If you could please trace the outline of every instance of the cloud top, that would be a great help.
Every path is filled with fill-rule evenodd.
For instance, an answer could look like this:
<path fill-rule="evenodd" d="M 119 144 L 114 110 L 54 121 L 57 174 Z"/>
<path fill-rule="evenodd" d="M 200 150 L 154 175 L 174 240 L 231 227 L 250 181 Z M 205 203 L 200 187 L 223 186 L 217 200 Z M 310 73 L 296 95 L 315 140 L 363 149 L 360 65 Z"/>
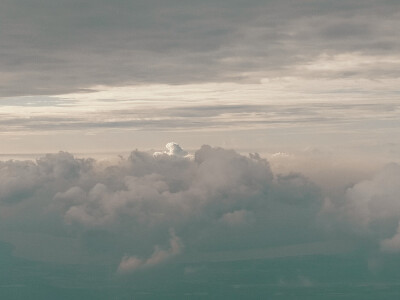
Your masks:
<path fill-rule="evenodd" d="M 156 157 L 161 157 L 164 155 L 170 156 L 181 157 L 192 158 L 193 156 L 191 155 L 186 151 L 181 148 L 180 145 L 174 142 L 170 142 L 165 145 L 166 151 L 162 152 L 154 152 L 153 156 Z"/>

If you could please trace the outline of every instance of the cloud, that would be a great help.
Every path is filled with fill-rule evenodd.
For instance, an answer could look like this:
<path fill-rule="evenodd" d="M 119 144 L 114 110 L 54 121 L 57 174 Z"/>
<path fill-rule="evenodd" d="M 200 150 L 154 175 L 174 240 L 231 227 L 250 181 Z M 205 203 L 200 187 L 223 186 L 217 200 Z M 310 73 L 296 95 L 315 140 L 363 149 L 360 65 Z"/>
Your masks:
<path fill-rule="evenodd" d="M 118 272 L 122 273 L 126 273 L 135 271 L 139 269 L 148 268 L 155 266 L 164 262 L 168 260 L 174 256 L 180 253 L 182 248 L 182 244 L 179 238 L 175 234 L 172 229 L 170 232 L 171 237 L 169 243 L 170 248 L 166 250 L 161 249 L 159 246 L 156 246 L 152 255 L 147 259 L 140 259 L 134 256 L 124 256 L 121 261 L 118 267 Z"/>
<path fill-rule="evenodd" d="M 238 226 L 243 225 L 249 222 L 250 222 L 253 217 L 253 213 L 245 210 L 238 210 L 233 212 L 229 212 L 225 214 L 221 217 L 220 221 L 228 225 L 229 226 Z"/>
<path fill-rule="evenodd" d="M 118 260 L 119 270 L 140 269 L 158 265 L 183 251 L 182 244 L 188 253 L 195 251 L 217 251 L 298 243 L 313 240 L 318 232 L 315 220 L 322 202 L 318 189 L 299 173 L 285 176 L 274 176 L 267 161 L 255 153 L 245 157 L 232 150 L 202 146 L 189 160 L 187 152 L 175 143 L 168 143 L 166 153 L 156 155 L 134 150 L 129 156 L 115 163 L 104 164 L 92 159 L 79 159 L 68 153 L 49 154 L 35 161 L 9 161 L 0 163 L 1 190 L 0 199 L 1 226 L 4 237 L 11 237 L 10 231 L 21 232 L 20 236 L 26 236 L 32 233 L 40 233 L 41 238 L 48 236 L 49 248 L 55 241 L 49 237 L 76 241 L 75 254 L 70 257 L 80 263 L 85 258 L 89 262 L 103 261 L 111 264 Z M 40 247 L 46 248 L 46 238 L 42 238 Z M 24 245 L 23 241 L 17 240 L 16 245 Z M 52 261 L 57 260 L 57 255 L 53 254 Z"/>
<path fill-rule="evenodd" d="M 0 26 L 3 30 L 0 48 L 1 90 L 3 95 L 57 94 L 89 89 L 100 84 L 113 86 L 148 83 L 166 83 L 179 84 L 216 81 L 258 81 L 266 76 L 271 78 L 291 75 L 336 77 L 340 74 L 352 77 L 391 77 L 398 73 L 395 66 L 372 63 L 368 65 L 337 72 L 305 72 L 296 68 L 312 61 L 321 54 L 362 53 L 378 58 L 388 55 L 397 55 L 399 47 L 396 29 L 398 25 L 398 4 L 394 1 L 368 1 L 361 4 L 355 0 L 343 2 L 328 1 L 251 1 L 245 4 L 241 1 L 188 1 L 184 3 L 175 0 L 161 1 L 115 1 L 111 4 L 106 1 L 77 1 L 72 4 L 68 1 L 35 0 L 30 2 L 5 0 L 0 3 Z"/>
<path fill-rule="evenodd" d="M 387 221 L 394 217 L 397 218 L 400 216 L 400 204 L 398 200 L 398 196 L 400 192 L 400 188 L 398 184 L 400 181 L 400 166 L 396 164 L 387 165 L 387 166 L 370 180 L 367 180 L 356 184 L 346 191 L 346 203 L 351 219 L 361 227 L 366 228 L 375 222 L 383 221 Z"/>
<path fill-rule="evenodd" d="M 277 82 L 275 87 L 268 84 L 252 85 L 225 84 L 218 87 L 212 85 L 156 87 L 129 88 L 112 91 L 113 100 L 103 101 L 96 97 L 104 97 L 97 93 L 77 95 L 77 103 L 66 106 L 54 107 L 50 100 L 42 105 L 48 105 L 46 109 L 31 105 L 21 106 L 18 101 L 12 106 L 13 99 L 3 99 L 5 104 L 0 120 L 0 126 L 11 135 L 44 135 L 56 132 L 68 132 L 74 134 L 77 139 L 82 139 L 82 130 L 89 130 L 95 134 L 91 139 L 104 140 L 105 129 L 110 129 L 120 135 L 133 130 L 139 135 L 141 131 L 152 132 L 177 132 L 193 140 L 192 132 L 217 132 L 222 130 L 231 134 L 234 129 L 236 138 L 246 130 L 258 130 L 262 129 L 296 131 L 301 125 L 303 138 L 308 138 L 308 132 L 317 124 L 325 124 L 320 127 L 319 136 L 335 133 L 343 135 L 342 131 L 358 128 L 364 133 L 368 131 L 365 122 L 374 121 L 374 127 L 378 130 L 391 130 L 395 135 L 399 105 L 393 98 L 394 88 L 390 93 L 387 82 L 376 82 L 375 86 L 369 82 L 362 82 L 357 88 L 354 82 L 345 87 L 343 81 L 339 81 L 333 86 L 327 86 L 327 80 L 311 83 Z M 205 91 L 211 92 L 210 99 L 203 101 L 198 95 L 190 100 L 199 104 L 187 106 L 189 96 L 201 94 Z M 162 103 L 162 109 L 157 105 L 151 109 L 141 99 L 145 93 L 149 102 L 168 102 L 168 106 Z M 383 148 L 388 148 L 389 140 L 386 136 L 380 135 L 381 142 L 375 141 Z M 245 98 L 250 99 L 246 105 L 234 105 L 228 103 L 240 101 Z M 325 90 L 314 90 L 304 91 L 305 86 L 321 87 Z M 375 103 L 376 93 L 379 93 L 382 100 L 379 104 Z M 212 104 L 209 102 L 219 101 L 223 96 L 225 104 Z M 309 94 L 307 103 L 297 99 Z M 176 156 L 178 148 L 165 152 Z M 155 95 L 153 91 L 162 89 L 161 95 Z M 93 106 L 102 106 L 101 110 L 93 110 Z M 304 144 L 315 143 L 315 140 L 303 142 Z M 390 86 L 397 86 L 397 82 L 390 82 Z M 268 102 L 265 96 L 266 91 L 270 96 Z M 360 144 L 365 139 L 356 137 Z M 259 142 L 263 148 L 269 146 Z M 128 97 L 125 101 L 119 97 Z M 352 98 L 355 103 L 348 103 Z M 61 101 L 69 101 L 68 97 Z M 72 143 L 74 148 L 78 143 Z M 356 95 L 352 90 L 357 90 Z M 170 101 L 171 96 L 175 99 Z M 362 95 L 362 100 L 358 99 Z"/>
<path fill-rule="evenodd" d="M 389 165 L 369 179 L 353 184 L 348 183 L 346 189 L 329 195 L 300 173 L 273 174 L 267 161 L 258 154 L 241 155 L 233 150 L 203 146 L 189 159 L 186 151 L 176 143 L 169 143 L 166 153 L 155 155 L 137 150 L 117 161 L 105 163 L 89 158 L 82 159 L 65 152 L 47 155 L 35 161 L 8 161 L 0 163 L 0 240 L 12 243 L 16 248 L 15 253 L 29 259 L 46 260 L 47 249 L 52 249 L 49 261 L 62 263 L 67 255 L 69 263 L 104 264 L 121 274 L 139 274 L 141 270 L 157 269 L 169 261 L 193 262 L 222 261 L 222 253 L 231 253 L 223 259 L 235 261 L 269 257 L 267 253 L 279 253 L 278 249 L 309 249 L 305 251 L 293 250 L 290 255 L 323 254 L 334 245 L 340 253 L 361 248 L 378 249 L 380 253 L 397 252 L 400 248 L 398 228 L 400 219 L 400 208 L 398 204 L 400 168 L 397 164 Z M 59 252 L 54 243 L 65 245 Z M 22 251 L 32 243 L 31 251 Z M 343 248 L 350 241 L 353 246 Z"/>
<path fill-rule="evenodd" d="M 46 155 L 34 161 L 0 161 L 0 258 L 8 262 L 4 268 L 22 273 L 23 283 L 29 282 L 33 273 L 48 286 L 57 286 L 61 280 L 63 285 L 84 288 L 109 284 L 120 289 L 126 284 L 132 293 L 144 290 L 147 283 L 150 290 L 164 282 L 168 288 L 182 281 L 185 286 L 204 281 L 224 273 L 228 285 L 253 283 L 256 279 L 262 284 L 278 284 L 280 279 L 295 286 L 308 286 L 319 289 L 337 282 L 365 282 L 365 278 L 375 280 L 392 276 L 399 257 L 399 233 L 400 211 L 398 204 L 400 169 L 399 164 L 391 164 L 374 174 L 350 177 L 346 185 L 331 183 L 336 192 L 329 194 L 299 173 L 274 174 L 266 160 L 257 154 L 243 155 L 231 150 L 204 145 L 193 153 L 193 158 L 187 159 L 185 150 L 176 143 L 160 156 L 137 150 L 118 160 L 104 162 L 89 158 L 77 158 L 66 152 Z M 328 168 L 325 172 L 336 173 L 328 178 L 343 177 L 347 170 L 338 168 L 333 172 Z M 281 164 L 286 159 L 294 160 L 295 156 L 278 156 Z M 29 272 L 18 268 L 21 264 L 30 267 Z M 326 268 L 335 268 L 326 278 Z M 313 151 L 308 153 L 312 159 L 319 153 Z M 90 278 L 91 282 L 82 282 L 82 278 Z M 344 269 L 348 275 L 342 279 Z"/>
<path fill-rule="evenodd" d="M 334 199 L 328 199 L 325 208 L 327 213 L 333 215 L 337 222 L 342 223 L 341 225 L 336 224 L 337 228 L 344 226 L 344 230 L 351 232 L 357 237 L 369 239 L 373 244 L 380 245 L 381 250 L 388 252 L 397 252 L 400 250 L 398 224 L 400 220 L 399 184 L 400 180 L 400 165 L 393 163 L 386 166 L 369 180 L 364 180 L 355 184 L 347 189 L 342 198 Z"/>
<path fill-rule="evenodd" d="M 395 235 L 392 237 L 382 240 L 380 244 L 382 250 L 386 252 L 400 252 L 400 226 L 399 226 Z"/>
<path fill-rule="evenodd" d="M 159 157 L 164 155 L 173 156 L 184 157 L 191 158 L 193 157 L 189 155 L 188 152 L 183 150 L 178 144 L 174 142 L 171 142 L 166 145 L 166 147 L 167 151 L 161 152 L 154 152 L 153 156 L 155 157 Z"/>

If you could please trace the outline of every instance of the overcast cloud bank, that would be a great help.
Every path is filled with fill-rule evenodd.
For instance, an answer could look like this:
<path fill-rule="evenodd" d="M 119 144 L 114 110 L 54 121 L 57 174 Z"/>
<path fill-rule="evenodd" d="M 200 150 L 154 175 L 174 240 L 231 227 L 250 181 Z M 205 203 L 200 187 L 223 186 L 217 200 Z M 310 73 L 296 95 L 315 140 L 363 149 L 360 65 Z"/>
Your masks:
<path fill-rule="evenodd" d="M 197 82 L 257 82 L 261 79 L 282 77 L 365 78 L 370 79 L 399 77 L 399 67 L 397 29 L 399 25 L 399 2 L 390 0 L 346 1 L 325 0 L 299 1 L 288 0 L 276 1 L 179 1 L 173 0 L 157 1 L 92 1 L 5 0 L 0 3 L 0 25 L 1 29 L 0 54 L 1 96 L 58 94 L 76 91 L 90 91 L 97 85 L 119 86 L 133 84 L 163 83 L 182 84 Z"/>

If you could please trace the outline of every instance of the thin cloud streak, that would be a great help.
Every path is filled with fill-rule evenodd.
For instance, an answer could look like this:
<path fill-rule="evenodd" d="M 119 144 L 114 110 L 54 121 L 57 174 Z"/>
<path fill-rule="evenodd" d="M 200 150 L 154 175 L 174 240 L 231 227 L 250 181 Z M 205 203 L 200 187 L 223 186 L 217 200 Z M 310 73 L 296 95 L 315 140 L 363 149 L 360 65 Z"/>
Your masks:
<path fill-rule="evenodd" d="M 241 130 L 269 128 L 279 127 L 310 126 L 317 124 L 322 128 L 340 131 L 340 126 L 351 125 L 356 128 L 358 123 L 362 131 L 362 123 L 370 120 L 376 122 L 377 127 L 380 120 L 383 126 L 397 123 L 400 107 L 396 102 L 391 103 L 378 104 L 370 103 L 352 104 L 340 103 L 336 104 L 324 103 L 310 103 L 306 105 L 227 105 L 201 106 L 187 106 L 155 109 L 141 108 L 134 108 L 121 110 L 117 109 L 103 112 L 76 112 L 74 117 L 67 117 L 67 113 L 61 115 L 45 112 L 29 117 L 17 117 L 14 113 L 4 114 L 0 124 L 5 132 L 28 132 L 33 133 L 51 131 L 76 131 L 83 130 L 115 128 L 123 130 L 161 130 L 165 131 L 220 130 L 236 129 Z"/>

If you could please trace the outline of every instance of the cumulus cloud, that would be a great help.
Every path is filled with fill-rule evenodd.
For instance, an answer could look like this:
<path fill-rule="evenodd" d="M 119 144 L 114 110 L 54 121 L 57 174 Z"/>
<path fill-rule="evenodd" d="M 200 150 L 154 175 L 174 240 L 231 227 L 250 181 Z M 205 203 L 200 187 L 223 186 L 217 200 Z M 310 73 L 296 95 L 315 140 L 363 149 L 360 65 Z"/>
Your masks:
<path fill-rule="evenodd" d="M 147 268 L 157 265 L 166 261 L 176 255 L 180 253 L 182 248 L 182 244 L 179 238 L 175 234 L 173 230 L 170 230 L 171 237 L 169 243 L 170 248 L 166 250 L 161 249 L 159 246 L 156 246 L 153 253 L 149 258 L 145 259 L 140 259 L 134 256 L 124 256 L 121 261 L 118 267 L 118 272 L 123 273 L 132 272 L 138 269 Z"/>
<path fill-rule="evenodd" d="M 393 163 L 387 165 L 370 179 L 361 181 L 346 189 L 343 197 L 335 199 L 326 199 L 325 207 L 323 210 L 327 215 L 331 215 L 337 222 L 342 223 L 337 227 L 339 228 L 344 226 L 346 231 L 351 232 L 356 236 L 369 239 L 372 242 L 380 246 L 381 250 L 387 252 L 396 252 L 400 251 L 400 236 L 398 226 L 400 219 L 400 203 L 399 199 L 400 189 L 400 165 Z"/>
<path fill-rule="evenodd" d="M 166 153 L 154 155 L 136 150 L 116 163 L 102 164 L 93 159 L 79 159 L 68 153 L 63 152 L 47 155 L 35 161 L 7 161 L 0 164 L 1 189 L 0 198 L 1 227 L 4 232 L 15 231 L 28 233 L 38 232 L 51 236 L 76 240 L 80 246 L 77 254 L 91 259 L 112 262 L 119 259 L 119 272 L 142 269 L 157 265 L 180 253 L 184 244 L 186 252 L 215 251 L 239 248 L 264 247 L 308 241 L 319 230 L 315 224 L 316 213 L 320 210 L 321 198 L 317 188 L 299 173 L 285 176 L 274 176 L 267 161 L 257 154 L 243 156 L 232 150 L 203 146 L 191 156 L 176 143 L 168 143 Z"/>
<path fill-rule="evenodd" d="M 170 142 L 165 146 L 167 150 L 163 152 L 154 152 L 153 156 L 156 157 L 162 157 L 163 155 L 174 156 L 180 157 L 193 158 L 193 156 L 189 154 L 188 153 L 188 152 L 183 150 L 180 146 L 180 145 L 174 142 Z"/>
<path fill-rule="evenodd" d="M 386 252 L 400 252 L 400 225 L 399 223 L 396 234 L 392 237 L 382 240 L 380 244 L 381 245 L 381 249 Z"/>
<path fill-rule="evenodd" d="M 375 221 L 384 220 L 400 216 L 400 202 L 399 200 L 400 188 L 399 184 L 400 180 L 400 166 L 396 164 L 392 164 L 387 166 L 370 180 L 368 180 L 358 183 L 346 191 L 346 198 L 348 207 L 348 211 L 351 215 L 352 219 L 362 227 L 366 227 Z"/>
<path fill-rule="evenodd" d="M 0 163 L 0 238 L 13 244 L 17 247 L 26 247 L 28 240 L 35 244 L 35 253 L 43 253 L 57 241 L 73 245 L 70 250 L 66 248 L 58 255 L 53 250 L 51 260 L 62 262 L 66 252 L 73 251 L 73 255 L 68 255 L 70 263 L 97 263 L 101 261 L 112 266 L 120 274 L 136 273 L 141 270 L 156 268 L 175 257 L 182 257 L 184 261 L 198 260 L 197 253 L 216 253 L 205 257 L 220 257 L 217 253 L 232 253 L 235 258 L 235 250 L 252 255 L 254 249 L 275 249 L 292 245 L 311 245 L 312 253 L 318 253 L 318 249 L 312 248 L 315 243 L 329 240 L 334 232 L 334 239 L 360 241 L 367 239 L 383 252 L 396 252 L 400 249 L 399 236 L 400 207 L 398 202 L 400 175 L 400 167 L 396 164 L 389 165 L 370 179 L 358 182 L 329 200 L 315 184 L 299 173 L 273 174 L 267 160 L 256 154 L 242 155 L 232 150 L 202 146 L 188 160 L 188 153 L 175 143 L 169 143 L 166 152 L 159 155 L 136 151 L 116 162 L 104 164 L 92 159 L 81 159 L 65 152 L 47 155 L 35 161 L 8 161 Z M 40 243 L 34 243 L 35 237 L 40 237 Z M 46 258 L 42 255 L 31 255 L 42 259 Z M 15 253 L 28 253 L 17 249 Z"/>
<path fill-rule="evenodd" d="M 253 217 L 253 213 L 245 210 L 238 210 L 233 212 L 229 212 L 223 215 L 220 220 L 224 223 L 230 226 L 239 226 L 247 223 L 250 222 Z"/>

